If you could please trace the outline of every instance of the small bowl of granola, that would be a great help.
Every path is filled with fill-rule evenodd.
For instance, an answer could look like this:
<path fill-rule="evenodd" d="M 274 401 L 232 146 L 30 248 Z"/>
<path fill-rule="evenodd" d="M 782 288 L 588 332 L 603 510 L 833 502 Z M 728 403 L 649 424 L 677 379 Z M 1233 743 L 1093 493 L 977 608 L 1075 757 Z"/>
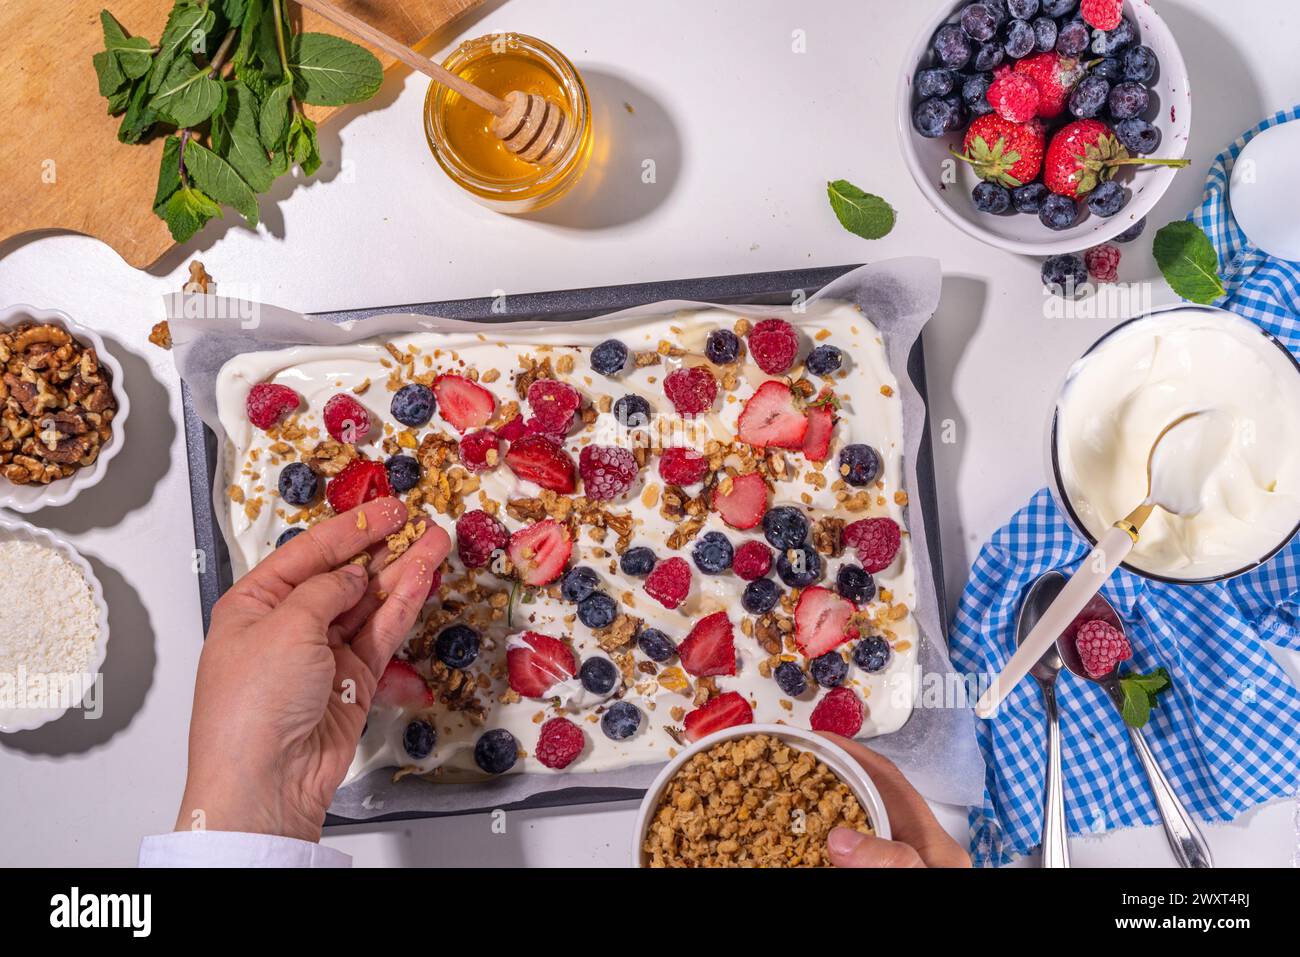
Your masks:
<path fill-rule="evenodd" d="M 98 483 L 123 445 L 123 429 L 129 408 L 120 365 L 106 349 L 100 336 L 60 311 L 16 305 L 0 311 L 0 506 L 24 513 L 69 503 L 83 490 Z"/>
<path fill-rule="evenodd" d="M 868 774 L 840 747 L 812 731 L 776 724 L 750 724 L 729 728 L 700 739 L 669 762 L 648 789 L 638 815 L 633 850 L 635 866 L 656 868 L 751 867 L 830 867 L 826 849 L 827 836 L 834 827 L 847 827 L 888 839 L 891 833 L 883 802 Z"/>

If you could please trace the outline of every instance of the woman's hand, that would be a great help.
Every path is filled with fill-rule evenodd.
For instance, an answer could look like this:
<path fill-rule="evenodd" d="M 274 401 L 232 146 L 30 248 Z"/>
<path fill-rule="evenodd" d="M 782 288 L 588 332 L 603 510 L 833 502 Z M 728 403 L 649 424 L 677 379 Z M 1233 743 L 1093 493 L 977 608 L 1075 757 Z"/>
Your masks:
<path fill-rule="evenodd" d="M 888 815 L 893 841 L 865 835 L 848 828 L 835 828 L 828 837 L 828 851 L 836 867 L 851 868 L 922 867 L 971 867 L 971 860 L 966 851 L 944 831 L 924 800 L 891 761 L 856 742 L 830 733 L 823 734 L 850 754 L 866 771 L 882 797 Z"/>
<path fill-rule="evenodd" d="M 384 540 L 407 522 L 406 508 L 394 498 L 383 498 L 319 524 L 280 547 L 236 583 L 216 604 L 198 668 L 189 744 L 189 772 L 176 829 L 238 830 L 318 841 L 327 806 L 352 761 L 378 679 L 418 617 L 450 544 L 446 533 L 427 519 L 424 535 L 393 561 Z M 363 552 L 370 552 L 369 568 L 348 562 Z"/>

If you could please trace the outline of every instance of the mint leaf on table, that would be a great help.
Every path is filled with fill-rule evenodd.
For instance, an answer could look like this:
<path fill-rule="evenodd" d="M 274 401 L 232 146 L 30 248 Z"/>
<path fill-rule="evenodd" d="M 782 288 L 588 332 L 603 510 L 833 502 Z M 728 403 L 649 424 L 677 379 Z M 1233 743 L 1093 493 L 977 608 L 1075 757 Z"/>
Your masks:
<path fill-rule="evenodd" d="M 1157 702 L 1157 697 L 1171 687 L 1171 682 L 1166 670 L 1161 667 L 1148 674 L 1126 675 L 1120 678 L 1120 687 L 1123 697 L 1121 712 L 1122 718 L 1129 726 L 1137 728 L 1144 726 L 1149 720 L 1151 709 Z"/>
<path fill-rule="evenodd" d="M 289 129 L 291 117 L 292 83 L 287 82 L 270 90 L 261 104 L 258 123 L 259 135 L 264 146 L 271 151 L 278 151 L 284 144 Z"/>
<path fill-rule="evenodd" d="M 150 97 L 147 86 L 147 79 L 152 73 L 136 81 L 132 89 L 118 133 L 119 140 L 124 143 L 138 143 L 152 127 L 157 120 L 158 113 L 149 105 Z"/>
<path fill-rule="evenodd" d="M 193 184 L 214 201 L 233 207 L 241 214 L 249 226 L 256 226 L 258 219 L 258 207 L 256 195 L 243 180 L 230 164 L 213 152 L 192 140 L 185 145 L 183 157 L 185 168 Z"/>
<path fill-rule="evenodd" d="M 837 180 L 828 183 L 827 191 L 830 204 L 841 225 L 849 231 L 865 239 L 872 240 L 882 238 L 891 231 L 897 217 L 892 207 L 880 197 L 867 193 L 845 180 Z"/>
<path fill-rule="evenodd" d="M 197 2 L 177 2 L 169 16 L 159 46 L 154 74 L 149 84 L 149 93 L 156 93 L 167 79 L 173 63 L 179 60 L 189 61 L 188 52 L 192 49 L 197 38 L 204 40 L 215 25 L 216 16 L 205 0 Z"/>
<path fill-rule="evenodd" d="M 120 23 L 106 10 L 102 10 L 100 16 L 105 43 L 103 54 L 96 54 L 95 61 L 97 70 L 101 62 L 100 57 L 111 60 L 116 70 L 127 80 L 137 79 L 145 74 L 151 66 L 155 50 L 145 37 L 128 37 Z M 103 78 L 101 74 L 101 92 L 103 92 Z"/>
<path fill-rule="evenodd" d="M 157 186 L 152 208 L 157 215 L 166 219 L 164 213 L 167 202 L 183 185 L 180 170 L 180 137 L 174 135 L 167 138 L 164 143 Z"/>
<path fill-rule="evenodd" d="M 253 92 L 237 80 L 227 83 L 227 98 L 225 110 L 213 118 L 210 130 L 212 148 L 230 164 L 254 192 L 260 193 L 268 190 L 276 177 L 271 162 L 259 136 L 257 123 L 259 105 Z"/>
<path fill-rule="evenodd" d="M 347 40 L 327 34 L 305 33 L 293 38 L 289 55 L 294 94 L 304 103 L 319 105 L 341 105 L 369 99 L 380 88 L 383 77 L 382 66 L 377 58 L 367 50 Z"/>
<path fill-rule="evenodd" d="M 167 223 L 173 237 L 179 243 L 186 242 L 211 219 L 222 217 L 220 207 L 210 198 L 200 191 L 190 187 L 182 187 L 167 200 L 162 215 Z"/>
<path fill-rule="evenodd" d="M 182 57 L 173 63 L 164 82 L 158 87 L 148 105 L 160 115 L 179 128 L 195 126 L 207 120 L 224 106 L 225 89 L 223 84 L 212 77 L 206 68 L 200 69 L 187 57 Z"/>
<path fill-rule="evenodd" d="M 1195 303 L 1208 304 L 1225 295 L 1226 291 L 1218 272 L 1219 264 L 1218 257 L 1208 237 L 1200 227 L 1189 221 L 1183 220 L 1171 223 L 1158 231 L 1154 239 L 1153 252 L 1158 265 L 1168 283 L 1179 296 Z"/>

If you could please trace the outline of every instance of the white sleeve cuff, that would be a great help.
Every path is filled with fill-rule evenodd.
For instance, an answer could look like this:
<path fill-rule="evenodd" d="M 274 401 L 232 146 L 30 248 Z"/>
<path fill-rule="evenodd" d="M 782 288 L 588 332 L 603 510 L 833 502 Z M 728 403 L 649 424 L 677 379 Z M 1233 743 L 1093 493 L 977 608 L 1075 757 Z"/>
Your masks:
<path fill-rule="evenodd" d="M 145 837 L 141 844 L 138 862 L 139 867 L 290 867 L 311 868 L 350 867 L 353 859 L 347 854 L 319 844 L 280 836 L 248 833 L 198 830 L 175 832 Z"/>

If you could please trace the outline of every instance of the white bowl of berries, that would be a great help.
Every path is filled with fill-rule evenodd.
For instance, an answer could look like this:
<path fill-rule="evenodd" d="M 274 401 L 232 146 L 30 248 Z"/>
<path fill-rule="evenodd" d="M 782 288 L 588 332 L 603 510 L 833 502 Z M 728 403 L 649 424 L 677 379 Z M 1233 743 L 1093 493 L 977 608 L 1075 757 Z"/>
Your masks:
<path fill-rule="evenodd" d="M 965 0 L 956 6 L 945 3 L 914 43 L 899 84 L 897 120 L 904 157 L 916 183 L 937 210 L 965 233 L 1012 252 L 1043 256 L 1080 251 L 1135 231 L 1161 197 L 1184 161 L 1191 120 L 1189 81 L 1185 64 L 1172 33 L 1150 4 L 1131 0 Z"/>

